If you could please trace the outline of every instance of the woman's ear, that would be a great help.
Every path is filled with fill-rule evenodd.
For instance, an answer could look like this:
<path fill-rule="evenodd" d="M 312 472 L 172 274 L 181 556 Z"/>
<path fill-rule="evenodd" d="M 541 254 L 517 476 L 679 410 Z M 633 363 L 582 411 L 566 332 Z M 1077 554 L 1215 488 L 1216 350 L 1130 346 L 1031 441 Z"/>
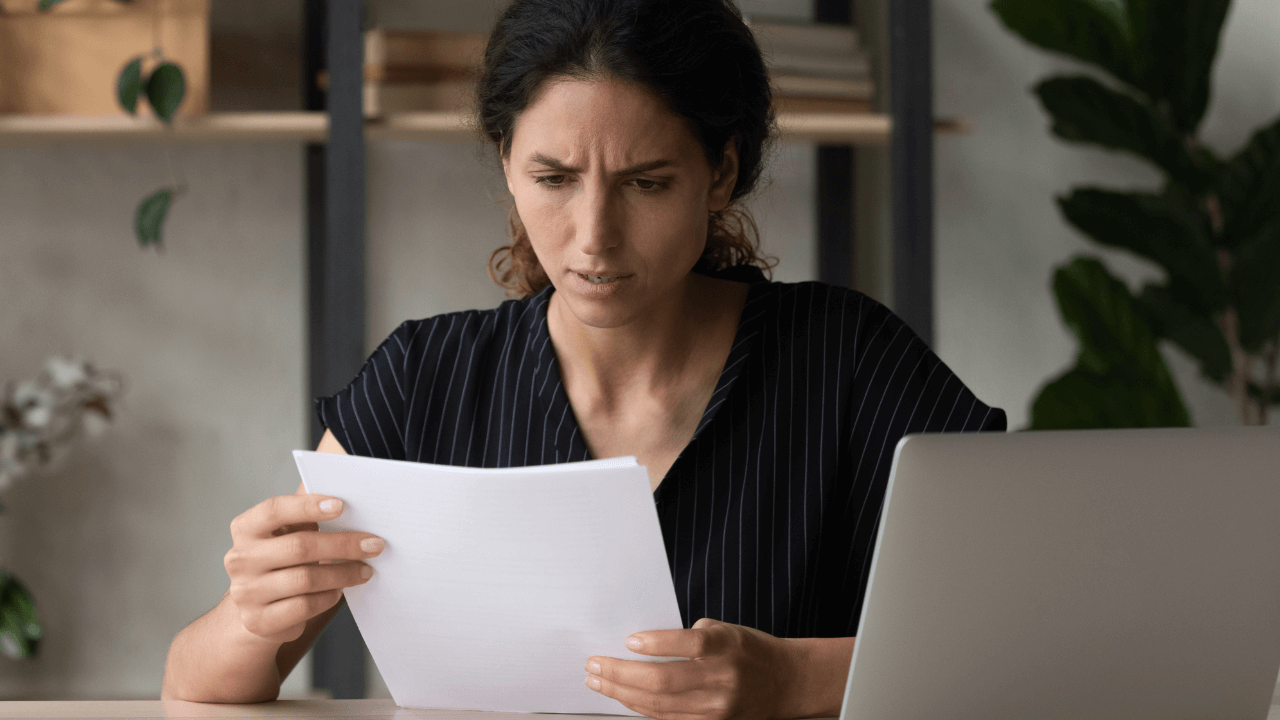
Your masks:
<path fill-rule="evenodd" d="M 723 157 L 720 167 L 713 170 L 712 181 L 708 196 L 708 209 L 712 212 L 719 212 L 728 206 L 737 180 L 739 168 L 738 161 L 737 143 L 735 139 L 730 139 L 725 145 Z"/>

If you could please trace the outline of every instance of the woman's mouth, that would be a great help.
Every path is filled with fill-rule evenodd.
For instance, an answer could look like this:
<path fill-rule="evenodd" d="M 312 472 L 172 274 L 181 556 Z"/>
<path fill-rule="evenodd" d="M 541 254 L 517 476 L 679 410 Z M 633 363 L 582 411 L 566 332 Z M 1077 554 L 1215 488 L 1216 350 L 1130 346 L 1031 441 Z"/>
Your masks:
<path fill-rule="evenodd" d="M 623 276 L 592 275 L 584 273 L 576 273 L 581 277 L 593 284 L 601 285 L 614 283 L 620 280 Z"/>

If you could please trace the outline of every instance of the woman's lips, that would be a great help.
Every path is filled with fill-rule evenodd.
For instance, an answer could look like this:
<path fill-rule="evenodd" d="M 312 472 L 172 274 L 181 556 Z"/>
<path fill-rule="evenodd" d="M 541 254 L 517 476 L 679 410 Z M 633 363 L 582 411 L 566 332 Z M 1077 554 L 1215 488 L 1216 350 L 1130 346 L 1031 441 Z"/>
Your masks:
<path fill-rule="evenodd" d="M 574 279 L 573 286 L 576 293 L 582 296 L 596 299 L 605 300 L 612 298 L 625 286 L 633 275 L 607 272 L 598 274 L 585 272 L 571 271 L 571 275 Z"/>
<path fill-rule="evenodd" d="M 581 278 L 593 284 L 611 284 L 631 276 L 627 274 L 607 272 L 597 273 L 578 271 L 573 271 Z"/>

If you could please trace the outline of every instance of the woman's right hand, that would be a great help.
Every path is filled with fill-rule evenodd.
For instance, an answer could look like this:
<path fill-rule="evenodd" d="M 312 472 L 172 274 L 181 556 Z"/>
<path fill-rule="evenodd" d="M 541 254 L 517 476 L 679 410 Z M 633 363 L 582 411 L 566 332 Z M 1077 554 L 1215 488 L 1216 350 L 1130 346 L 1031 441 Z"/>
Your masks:
<path fill-rule="evenodd" d="M 320 533 L 317 522 L 340 517 L 344 505 L 340 499 L 322 495 L 296 494 L 269 498 L 234 519 L 231 524 L 233 545 L 224 558 L 224 565 L 231 581 L 229 595 L 238 611 L 240 621 L 249 632 L 270 642 L 281 644 L 297 639 L 304 631 L 307 621 L 331 608 L 340 600 L 344 588 L 362 584 L 372 576 L 373 569 L 361 560 L 378 555 L 384 547 L 383 540 L 369 533 L 353 532 Z"/>

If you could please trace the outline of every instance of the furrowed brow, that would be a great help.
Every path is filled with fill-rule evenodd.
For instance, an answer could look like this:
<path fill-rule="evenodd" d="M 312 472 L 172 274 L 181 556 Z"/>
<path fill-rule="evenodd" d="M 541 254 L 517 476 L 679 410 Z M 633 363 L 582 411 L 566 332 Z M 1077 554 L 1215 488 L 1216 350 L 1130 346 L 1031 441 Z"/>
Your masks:
<path fill-rule="evenodd" d="M 664 159 L 659 159 L 642 163 L 625 168 L 614 174 L 618 176 L 626 176 L 672 166 L 676 164 L 672 160 Z M 541 153 L 536 153 L 530 156 L 530 161 L 558 171 L 573 173 L 581 172 L 579 168 L 569 166 L 561 161 Z"/>
<path fill-rule="evenodd" d="M 570 167 L 558 160 L 540 153 L 535 153 L 530 157 L 530 161 L 536 163 L 543 165 L 551 169 L 567 172 L 579 172 L 578 168 Z"/>
<path fill-rule="evenodd" d="M 675 164 L 672 160 L 660 159 L 643 163 L 620 170 L 616 175 L 621 176 L 630 175 L 649 171 L 671 166 Z"/>

